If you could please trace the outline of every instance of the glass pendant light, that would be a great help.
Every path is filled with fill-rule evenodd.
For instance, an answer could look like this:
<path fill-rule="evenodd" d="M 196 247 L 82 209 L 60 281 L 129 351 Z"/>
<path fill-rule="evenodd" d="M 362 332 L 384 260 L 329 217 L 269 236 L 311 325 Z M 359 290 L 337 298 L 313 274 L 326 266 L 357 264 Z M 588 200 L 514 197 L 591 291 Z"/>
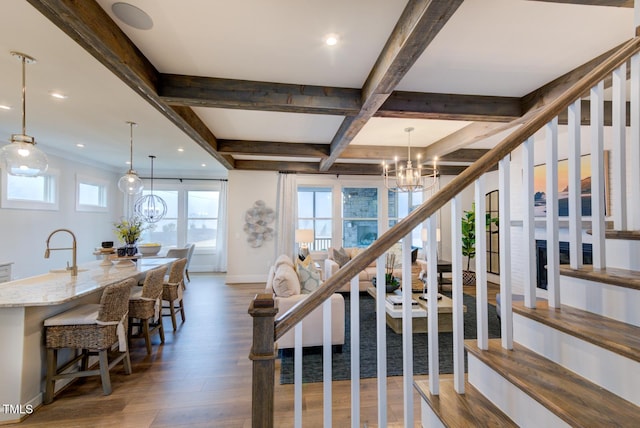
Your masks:
<path fill-rule="evenodd" d="M 0 158 L 2 161 L 2 167 L 11 175 L 34 177 L 44 174 L 48 167 L 48 161 L 46 155 L 35 146 L 35 138 L 30 136 L 26 135 L 26 74 L 25 69 L 27 63 L 35 63 L 35 59 L 23 53 L 12 51 L 11 54 L 21 60 L 22 64 L 22 134 L 11 134 L 11 142 L 0 150 Z"/>
<path fill-rule="evenodd" d="M 136 123 L 128 121 L 127 123 L 130 125 L 130 167 L 128 172 L 118 180 L 118 188 L 124 193 L 130 195 L 135 195 L 141 192 L 144 186 L 142 181 L 137 174 L 133 167 L 133 126 L 137 125 Z"/>
<path fill-rule="evenodd" d="M 160 197 L 153 194 L 153 166 L 156 156 L 152 155 L 148 155 L 151 160 L 151 164 L 150 193 L 139 198 L 134 205 L 134 211 L 137 216 L 149 223 L 155 223 L 162 219 L 167 214 L 167 206 L 165 201 Z"/>

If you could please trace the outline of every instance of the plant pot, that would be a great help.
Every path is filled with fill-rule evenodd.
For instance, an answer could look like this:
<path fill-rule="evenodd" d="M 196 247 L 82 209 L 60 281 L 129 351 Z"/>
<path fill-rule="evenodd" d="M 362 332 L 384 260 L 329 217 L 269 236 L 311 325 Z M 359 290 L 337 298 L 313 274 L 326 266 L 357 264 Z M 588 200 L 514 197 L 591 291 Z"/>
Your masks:
<path fill-rule="evenodd" d="M 136 248 L 135 244 L 129 244 L 125 246 L 126 250 L 126 256 L 131 257 L 135 256 L 137 252 L 137 246 Z"/>
<path fill-rule="evenodd" d="M 476 276 L 475 272 L 471 271 L 466 271 L 466 270 L 462 272 L 463 276 L 463 285 L 475 285 L 476 283 Z"/>
<path fill-rule="evenodd" d="M 400 282 L 397 278 L 393 277 L 392 276 L 391 281 L 390 281 L 385 284 L 385 290 L 387 294 L 392 293 L 400 287 Z M 377 278 L 375 277 L 373 278 L 372 279 L 372 283 L 376 288 L 377 284 Z"/>

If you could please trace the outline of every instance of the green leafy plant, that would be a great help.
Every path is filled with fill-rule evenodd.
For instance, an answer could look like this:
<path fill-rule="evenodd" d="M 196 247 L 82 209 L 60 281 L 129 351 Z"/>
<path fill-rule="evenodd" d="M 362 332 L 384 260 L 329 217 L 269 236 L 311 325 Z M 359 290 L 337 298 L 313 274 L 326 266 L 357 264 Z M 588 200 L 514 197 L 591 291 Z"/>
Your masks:
<path fill-rule="evenodd" d="M 137 217 L 134 217 L 130 219 L 122 219 L 118 222 L 114 223 L 115 231 L 114 231 L 118 239 L 126 244 L 132 245 L 136 243 L 140 237 L 142 232 L 146 229 L 143 221 Z"/>
<path fill-rule="evenodd" d="M 475 228 L 475 204 L 472 204 L 472 210 L 464 211 L 462 219 L 461 231 L 462 235 L 462 255 L 467 257 L 467 266 L 466 270 L 470 271 L 470 261 L 476 256 L 476 249 L 475 245 L 476 241 Z M 491 218 L 487 212 L 486 217 L 486 227 L 488 231 L 491 224 L 499 225 L 499 220 L 497 217 Z"/>

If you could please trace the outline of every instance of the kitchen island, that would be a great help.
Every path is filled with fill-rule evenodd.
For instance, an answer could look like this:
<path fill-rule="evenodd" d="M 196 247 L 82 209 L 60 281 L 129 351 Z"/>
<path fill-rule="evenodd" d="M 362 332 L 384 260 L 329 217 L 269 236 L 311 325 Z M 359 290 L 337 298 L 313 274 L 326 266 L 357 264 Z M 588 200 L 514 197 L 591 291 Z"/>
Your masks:
<path fill-rule="evenodd" d="M 136 262 L 118 263 L 108 266 L 101 265 L 99 261 L 89 263 L 79 266 L 78 277 L 72 277 L 69 272 L 51 273 L 8 282 L 0 284 L 0 342 L 2 346 L 0 353 L 0 366 L 2 382 L 0 382 L 0 423 L 16 422 L 28 415 L 41 404 L 46 370 L 46 353 L 43 334 L 43 321 L 47 318 L 82 304 L 99 302 L 103 289 L 107 286 L 129 278 L 143 279 L 147 271 L 160 266 L 169 266 L 176 259 L 168 258 L 155 258 L 153 259 L 140 259 Z M 60 361 L 64 361 L 65 357 L 62 351 Z M 58 382 L 62 388 L 66 382 Z"/>

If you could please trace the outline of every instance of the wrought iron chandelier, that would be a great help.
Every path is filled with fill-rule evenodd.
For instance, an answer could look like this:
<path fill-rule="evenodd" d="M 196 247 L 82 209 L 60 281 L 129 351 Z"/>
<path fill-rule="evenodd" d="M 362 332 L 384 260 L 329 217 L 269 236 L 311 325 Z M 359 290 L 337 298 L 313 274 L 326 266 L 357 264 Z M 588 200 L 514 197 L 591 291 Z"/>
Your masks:
<path fill-rule="evenodd" d="M 139 198 L 134 205 L 134 213 L 148 223 L 155 223 L 162 219 L 167 214 L 167 205 L 163 198 L 153 194 L 153 168 L 155 156 L 150 154 L 151 164 L 150 193 Z"/>
<path fill-rule="evenodd" d="M 10 53 L 21 61 L 22 67 L 22 134 L 11 134 L 10 144 L 0 148 L 0 158 L 2 161 L 2 166 L 10 175 L 31 177 L 43 175 L 48 170 L 48 161 L 46 155 L 40 150 L 36 146 L 35 138 L 26 134 L 26 64 L 35 63 L 35 59 L 23 53 L 13 51 Z"/>
<path fill-rule="evenodd" d="M 420 154 L 417 155 L 416 164 L 414 168 L 411 158 L 411 139 L 410 135 L 414 128 L 408 127 L 404 129 L 408 136 L 407 160 L 405 166 L 398 165 L 398 157 L 395 158 L 393 167 L 383 161 L 383 175 L 385 187 L 390 190 L 396 192 L 409 192 L 430 190 L 437 186 L 438 182 L 437 157 L 434 157 L 432 171 L 431 175 L 423 176 L 423 168 L 421 163 Z"/>

